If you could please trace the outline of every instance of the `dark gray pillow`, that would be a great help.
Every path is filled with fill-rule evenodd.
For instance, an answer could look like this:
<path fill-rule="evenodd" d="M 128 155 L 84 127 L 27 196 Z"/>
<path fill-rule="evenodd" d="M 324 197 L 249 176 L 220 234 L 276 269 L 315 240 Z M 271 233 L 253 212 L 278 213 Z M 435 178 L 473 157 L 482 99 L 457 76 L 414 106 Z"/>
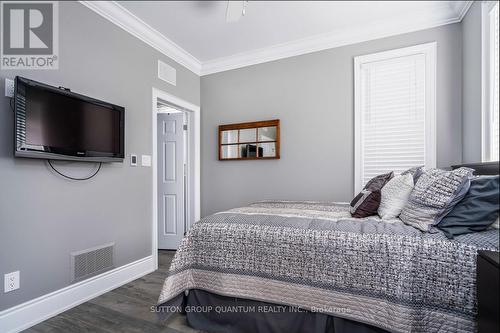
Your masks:
<path fill-rule="evenodd" d="M 350 202 L 350 208 L 351 216 L 357 218 L 362 218 L 374 215 L 376 215 L 381 201 L 381 190 L 371 191 L 367 190 L 363 190 Z"/>
<path fill-rule="evenodd" d="M 390 180 L 393 178 L 394 174 L 392 171 L 391 172 L 379 175 L 374 177 L 369 181 L 366 184 L 363 189 L 372 191 L 381 190 L 384 185 Z"/>
<path fill-rule="evenodd" d="M 448 238 L 452 238 L 457 235 L 481 231 L 485 230 L 497 220 L 499 213 L 499 176 L 480 176 L 471 178 L 469 191 L 464 197 L 451 211 L 451 212 L 442 219 L 437 226 Z"/>
<path fill-rule="evenodd" d="M 380 191 L 385 184 L 394 176 L 393 171 L 385 174 L 379 175 L 373 178 L 366 184 L 361 192 L 354 197 L 350 204 L 350 212 L 353 217 L 360 218 L 371 216 L 377 214 L 381 199 L 381 195 Z"/>

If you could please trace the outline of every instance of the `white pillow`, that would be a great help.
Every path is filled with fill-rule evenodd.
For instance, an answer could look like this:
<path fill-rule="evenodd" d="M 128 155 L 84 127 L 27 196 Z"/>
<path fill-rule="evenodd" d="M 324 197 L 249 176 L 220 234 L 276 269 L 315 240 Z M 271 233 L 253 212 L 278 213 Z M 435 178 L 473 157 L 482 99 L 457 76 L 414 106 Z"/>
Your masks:
<path fill-rule="evenodd" d="M 378 214 L 383 219 L 390 219 L 398 217 L 406 204 L 414 186 L 413 178 L 411 174 L 407 174 L 403 175 L 400 175 L 393 178 L 381 189 L 381 201 L 378 210 Z"/>

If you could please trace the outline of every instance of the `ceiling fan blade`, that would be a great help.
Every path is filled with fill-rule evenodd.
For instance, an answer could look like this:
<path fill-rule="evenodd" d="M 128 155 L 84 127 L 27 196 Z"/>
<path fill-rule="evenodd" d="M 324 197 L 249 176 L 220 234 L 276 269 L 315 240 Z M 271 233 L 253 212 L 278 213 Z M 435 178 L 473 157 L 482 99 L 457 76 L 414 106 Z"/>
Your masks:
<path fill-rule="evenodd" d="M 230 23 L 231 22 L 235 22 L 239 20 L 243 14 L 244 7 L 245 5 L 245 1 L 227 1 L 226 18 L 226 22 Z"/>

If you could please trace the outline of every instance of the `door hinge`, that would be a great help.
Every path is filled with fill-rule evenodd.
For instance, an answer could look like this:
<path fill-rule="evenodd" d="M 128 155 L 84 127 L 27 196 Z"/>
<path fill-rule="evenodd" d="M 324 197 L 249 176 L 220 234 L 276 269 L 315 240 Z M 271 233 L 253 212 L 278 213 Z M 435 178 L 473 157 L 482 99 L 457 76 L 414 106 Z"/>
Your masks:
<path fill-rule="evenodd" d="M 183 130 L 187 131 L 188 129 L 188 125 L 186 124 L 183 125 Z"/>

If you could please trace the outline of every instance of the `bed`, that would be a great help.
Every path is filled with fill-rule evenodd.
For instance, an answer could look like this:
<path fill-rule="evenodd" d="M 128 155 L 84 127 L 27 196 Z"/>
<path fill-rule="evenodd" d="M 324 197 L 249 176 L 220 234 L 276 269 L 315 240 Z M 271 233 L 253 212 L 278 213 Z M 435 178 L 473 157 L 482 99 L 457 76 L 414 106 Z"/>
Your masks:
<path fill-rule="evenodd" d="M 451 240 L 439 232 L 424 233 L 395 219 L 383 221 L 376 217 L 357 219 L 351 217 L 348 204 L 336 203 L 284 201 L 265 201 L 205 217 L 194 225 L 182 242 L 173 260 L 159 298 L 157 309 L 164 318 L 176 311 L 185 312 L 190 326 L 211 332 L 432 332 L 473 332 L 476 328 L 476 255 L 478 250 L 498 250 L 499 233 L 494 229 L 458 236 Z"/>

